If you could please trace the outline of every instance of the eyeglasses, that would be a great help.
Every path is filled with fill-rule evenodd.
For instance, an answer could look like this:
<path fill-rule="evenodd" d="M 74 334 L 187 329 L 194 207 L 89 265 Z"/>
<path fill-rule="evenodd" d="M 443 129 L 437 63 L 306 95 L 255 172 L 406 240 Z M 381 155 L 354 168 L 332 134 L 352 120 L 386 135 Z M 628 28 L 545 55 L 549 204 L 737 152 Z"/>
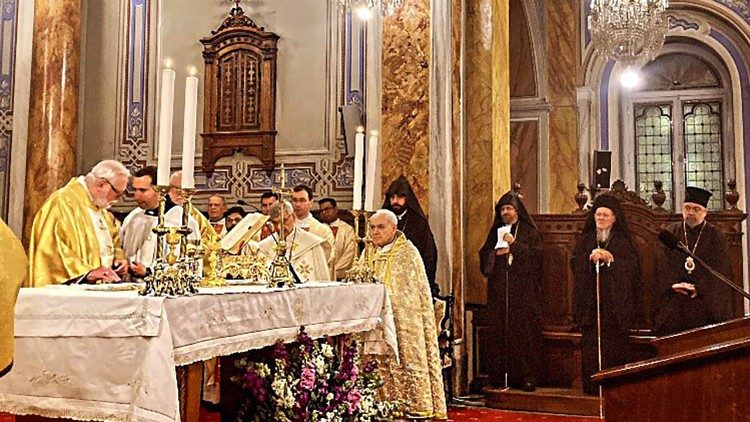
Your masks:
<path fill-rule="evenodd" d="M 106 178 L 102 178 L 102 180 L 106 181 L 110 186 L 113 192 L 116 194 L 117 198 L 123 197 L 122 196 L 125 194 L 125 190 L 119 191 L 121 190 L 116 189 L 114 185 L 107 179 Z"/>

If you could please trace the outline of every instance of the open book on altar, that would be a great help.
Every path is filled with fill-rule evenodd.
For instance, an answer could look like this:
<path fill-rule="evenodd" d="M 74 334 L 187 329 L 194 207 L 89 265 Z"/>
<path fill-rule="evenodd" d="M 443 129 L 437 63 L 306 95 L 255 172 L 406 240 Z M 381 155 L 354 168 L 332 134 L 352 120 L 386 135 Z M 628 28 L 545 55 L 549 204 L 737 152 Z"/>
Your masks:
<path fill-rule="evenodd" d="M 223 250 L 233 254 L 237 254 L 245 243 L 251 239 L 255 240 L 255 237 L 266 223 L 269 217 L 260 213 L 249 213 L 233 228 L 220 240 L 220 245 Z"/>

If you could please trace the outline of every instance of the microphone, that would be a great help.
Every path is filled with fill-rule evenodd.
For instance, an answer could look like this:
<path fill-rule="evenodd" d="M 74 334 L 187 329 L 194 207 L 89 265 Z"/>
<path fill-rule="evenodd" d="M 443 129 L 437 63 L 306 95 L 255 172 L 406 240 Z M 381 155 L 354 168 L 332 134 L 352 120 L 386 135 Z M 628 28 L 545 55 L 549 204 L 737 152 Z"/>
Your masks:
<path fill-rule="evenodd" d="M 739 293 L 747 299 L 750 300 L 750 294 L 735 284 L 725 276 L 714 269 L 697 256 L 691 252 L 687 246 L 682 242 L 672 233 L 663 229 L 659 234 L 658 238 L 663 244 L 671 249 L 679 250 L 685 253 L 689 256 L 693 258 L 710 273 L 722 282 Z"/>
<path fill-rule="evenodd" d="M 680 249 L 679 244 L 680 242 L 674 234 L 666 230 L 661 230 L 658 235 L 658 239 L 666 246 L 671 249 Z"/>
<path fill-rule="evenodd" d="M 249 203 L 242 199 L 238 199 L 237 202 L 238 205 L 243 206 L 247 206 L 251 207 L 254 211 L 255 212 L 260 212 L 259 208 L 258 207 L 254 205 Z"/>

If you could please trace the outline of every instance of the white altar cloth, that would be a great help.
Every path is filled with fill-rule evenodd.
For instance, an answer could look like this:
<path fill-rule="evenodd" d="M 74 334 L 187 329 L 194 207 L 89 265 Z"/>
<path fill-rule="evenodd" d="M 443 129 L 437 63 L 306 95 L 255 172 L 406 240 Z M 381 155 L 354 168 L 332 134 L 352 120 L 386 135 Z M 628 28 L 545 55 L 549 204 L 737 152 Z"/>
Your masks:
<path fill-rule="evenodd" d="M 211 358 L 269 346 L 280 340 L 287 342 L 295 339 L 301 325 L 311 337 L 370 331 L 378 324 L 385 297 L 385 288 L 378 284 L 345 284 L 332 283 L 308 283 L 297 289 L 268 289 L 258 286 L 232 286 L 202 290 L 197 296 L 174 298 L 141 297 L 134 291 L 88 291 L 85 286 L 21 289 L 16 307 L 16 344 L 14 365 L 9 374 L 0 379 L 0 411 L 84 420 L 133 420 L 174 421 L 180 418 L 175 367 Z"/>

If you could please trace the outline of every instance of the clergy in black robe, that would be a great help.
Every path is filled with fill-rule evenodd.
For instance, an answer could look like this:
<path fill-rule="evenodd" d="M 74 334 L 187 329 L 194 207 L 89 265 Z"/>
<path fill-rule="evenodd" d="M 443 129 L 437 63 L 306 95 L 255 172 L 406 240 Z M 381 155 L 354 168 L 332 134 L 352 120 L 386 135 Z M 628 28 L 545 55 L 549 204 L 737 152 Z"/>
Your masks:
<path fill-rule="evenodd" d="M 541 342 L 540 309 L 538 301 L 540 296 L 541 256 L 541 236 L 521 200 L 515 192 L 506 192 L 495 205 L 495 218 L 480 253 L 481 272 L 488 278 L 488 292 L 487 309 L 491 332 L 489 350 L 502 352 L 491 365 L 488 382 L 496 386 L 504 386 L 504 375 L 507 370 L 509 386 L 527 391 L 534 391 L 539 375 Z M 499 230 L 503 231 L 502 242 L 498 244 Z"/>
<path fill-rule="evenodd" d="M 575 275 L 573 294 L 573 311 L 574 321 L 580 328 L 582 336 L 581 344 L 582 356 L 582 379 L 584 392 L 593 395 L 598 394 L 598 388 L 591 380 L 591 375 L 599 371 L 597 315 L 597 262 L 599 267 L 599 307 L 601 326 L 601 369 L 624 364 L 630 360 L 630 349 L 628 339 L 628 332 L 634 321 L 634 287 L 640 275 L 640 264 L 635 245 L 628 231 L 627 224 L 618 199 L 608 194 L 601 194 L 595 200 L 571 259 L 571 268 Z"/>
<path fill-rule="evenodd" d="M 392 211 L 398 217 L 398 229 L 412 242 L 419 252 L 422 258 L 433 298 L 440 293 L 436 280 L 437 259 L 438 257 L 436 244 L 426 216 L 422 209 L 416 196 L 406 177 L 402 175 L 391 184 L 385 194 L 385 198 L 382 208 Z"/>
<path fill-rule="evenodd" d="M 688 257 L 686 253 L 663 246 L 657 266 L 656 290 L 654 294 L 655 307 L 653 332 L 657 335 L 666 335 L 731 319 L 733 315 L 734 293 L 731 289 L 713 276 L 702 266 Z M 697 256 L 713 268 L 731 280 L 732 270 L 725 238 L 718 227 L 705 221 L 706 209 L 711 193 L 699 188 L 687 187 L 683 211 L 683 221 L 673 223 L 664 228 L 681 241 Z"/>

